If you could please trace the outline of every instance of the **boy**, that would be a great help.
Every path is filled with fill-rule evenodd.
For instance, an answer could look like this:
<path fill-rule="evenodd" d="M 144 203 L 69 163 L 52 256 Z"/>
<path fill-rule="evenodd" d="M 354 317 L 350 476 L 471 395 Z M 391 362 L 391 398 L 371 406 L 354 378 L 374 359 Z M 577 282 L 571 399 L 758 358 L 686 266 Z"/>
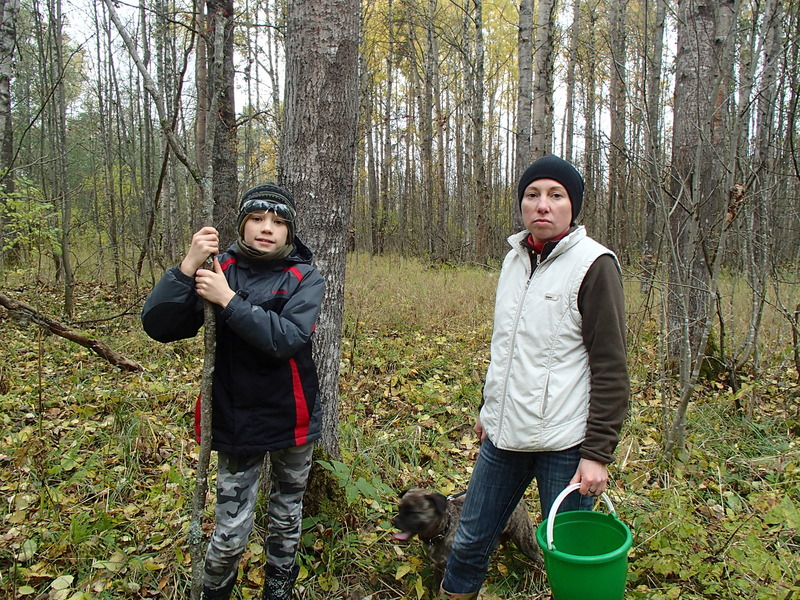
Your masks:
<path fill-rule="evenodd" d="M 203 323 L 203 300 L 214 303 L 217 316 L 216 362 L 213 384 L 212 449 L 218 452 L 216 524 L 205 558 L 203 599 L 228 600 L 236 581 L 238 563 L 252 530 L 261 468 L 265 454 L 269 452 L 272 466 L 266 574 L 262 600 L 289 600 L 300 568 L 295 562 L 302 526 L 302 501 L 308 479 L 314 441 L 320 437 L 321 410 L 316 369 L 312 356 L 312 338 L 324 293 L 324 279 L 311 264 L 312 252 L 294 235 L 295 203 L 291 193 L 269 182 L 246 191 L 241 200 L 237 222 L 239 239 L 219 256 L 219 233 L 212 227 L 203 227 L 193 236 L 190 248 L 180 265 L 169 269 L 146 299 L 141 319 L 147 334 L 161 343 L 195 336 Z M 213 270 L 201 268 L 208 255 L 214 255 Z"/>

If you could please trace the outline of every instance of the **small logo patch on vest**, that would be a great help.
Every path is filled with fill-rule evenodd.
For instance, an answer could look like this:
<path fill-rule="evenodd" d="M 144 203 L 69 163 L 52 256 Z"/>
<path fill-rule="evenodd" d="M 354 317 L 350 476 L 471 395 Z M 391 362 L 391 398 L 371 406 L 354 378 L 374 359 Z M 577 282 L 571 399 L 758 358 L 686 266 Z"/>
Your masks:
<path fill-rule="evenodd" d="M 544 297 L 545 300 L 557 302 L 560 298 L 560 296 L 556 294 L 547 293 Z"/>

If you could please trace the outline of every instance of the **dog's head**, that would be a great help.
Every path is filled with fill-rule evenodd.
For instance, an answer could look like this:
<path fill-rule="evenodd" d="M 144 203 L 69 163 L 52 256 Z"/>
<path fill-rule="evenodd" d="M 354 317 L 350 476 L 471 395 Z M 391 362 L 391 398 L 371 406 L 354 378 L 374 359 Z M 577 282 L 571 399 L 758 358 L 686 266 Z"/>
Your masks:
<path fill-rule="evenodd" d="M 401 493 L 399 497 L 398 513 L 392 520 L 393 526 L 401 531 L 394 534 L 394 538 L 401 541 L 406 541 L 415 535 L 425 538 L 432 538 L 440 532 L 447 518 L 448 502 L 447 497 L 440 493 L 420 488 L 412 487 Z"/>

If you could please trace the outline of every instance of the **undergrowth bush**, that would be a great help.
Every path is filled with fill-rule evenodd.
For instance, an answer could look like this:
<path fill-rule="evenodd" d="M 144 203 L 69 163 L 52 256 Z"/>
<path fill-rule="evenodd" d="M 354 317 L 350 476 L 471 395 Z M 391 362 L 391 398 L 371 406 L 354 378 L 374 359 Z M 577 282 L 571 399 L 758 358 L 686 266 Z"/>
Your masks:
<path fill-rule="evenodd" d="M 89 351 L 0 309 L 0 363 L 8 391 L 0 396 L 0 490 L 4 499 L 0 537 L 0 597 L 61 599 L 188 598 L 190 563 L 186 542 L 197 448 L 192 438 L 193 412 L 202 364 L 202 339 L 160 345 L 145 338 L 136 311 L 108 320 L 122 311 L 104 285 L 93 284 L 80 287 L 75 327 L 144 365 L 144 373 L 123 374 Z M 322 459 L 316 466 L 330 474 L 342 495 L 336 510 L 324 508 L 305 518 L 297 596 L 303 600 L 430 598 L 431 571 L 419 540 L 401 545 L 391 537 L 397 492 L 416 484 L 448 493 L 464 490 L 478 447 L 472 428 L 487 362 L 496 272 L 470 268 L 430 267 L 408 259 L 356 256 L 349 261 L 340 377 L 341 457 Z M 703 383 L 689 409 L 686 455 L 671 461 L 662 454 L 663 406 L 673 391 L 672 382 L 659 380 L 657 323 L 642 306 L 635 281 L 626 282 L 629 306 L 630 358 L 633 392 L 631 411 L 619 446 L 610 493 L 619 515 L 633 530 L 627 598 L 636 599 L 788 599 L 800 596 L 800 453 L 798 447 L 798 375 L 777 362 L 761 372 L 736 391 L 717 379 Z M 547 579 L 512 548 L 502 548 L 492 560 L 483 598 L 548 598 Z M 256 529 L 241 563 L 236 598 L 258 598 L 263 578 L 265 507 L 259 507 Z M 60 289 L 20 275 L 5 278 L 5 288 L 46 314 L 59 316 Z M 737 408 L 743 392 L 756 402 L 752 416 Z M 529 490 L 528 507 L 534 519 L 540 519 L 535 491 Z M 213 498 L 209 494 L 205 532 L 211 531 Z"/>

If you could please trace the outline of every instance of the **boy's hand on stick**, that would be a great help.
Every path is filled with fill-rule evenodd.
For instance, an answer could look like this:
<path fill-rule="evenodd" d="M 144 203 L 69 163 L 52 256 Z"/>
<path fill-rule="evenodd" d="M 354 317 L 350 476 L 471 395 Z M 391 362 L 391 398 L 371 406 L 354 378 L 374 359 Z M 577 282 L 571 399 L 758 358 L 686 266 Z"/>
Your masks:
<path fill-rule="evenodd" d="M 190 248 L 186 256 L 180 265 L 180 270 L 186 275 L 190 277 L 194 277 L 197 271 L 204 263 L 209 256 L 216 256 L 219 252 L 219 235 L 217 230 L 212 227 L 204 227 L 193 235 Z"/>
<path fill-rule="evenodd" d="M 203 268 L 197 270 L 195 276 L 195 285 L 198 295 L 207 300 L 224 308 L 228 304 L 235 294 L 231 289 L 220 266 L 218 259 L 214 256 L 213 263 L 213 271 Z"/>

